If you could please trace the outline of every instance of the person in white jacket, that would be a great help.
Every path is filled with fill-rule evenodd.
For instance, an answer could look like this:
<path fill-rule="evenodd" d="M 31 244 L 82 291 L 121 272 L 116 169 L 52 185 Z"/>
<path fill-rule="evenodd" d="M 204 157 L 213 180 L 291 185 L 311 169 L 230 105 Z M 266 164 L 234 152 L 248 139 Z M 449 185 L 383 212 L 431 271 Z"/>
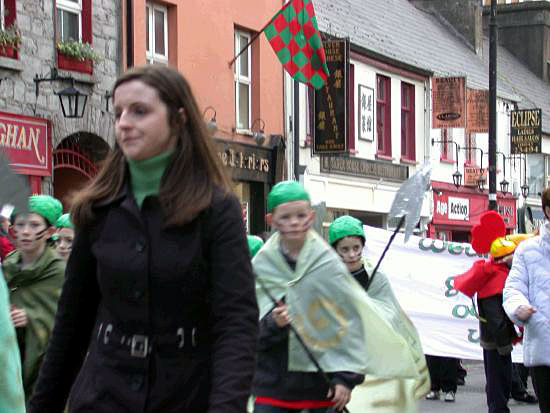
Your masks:
<path fill-rule="evenodd" d="M 514 254 L 512 267 L 508 276 L 503 293 L 503 306 L 510 319 L 516 324 L 524 327 L 523 345 L 524 349 L 524 364 L 530 367 L 535 391 L 539 400 L 540 413 L 550 413 L 550 350 L 550 286 L 550 188 L 546 188 L 542 195 L 542 206 L 546 219 L 545 223 L 540 229 L 539 235 L 525 241 L 519 245 Z"/>

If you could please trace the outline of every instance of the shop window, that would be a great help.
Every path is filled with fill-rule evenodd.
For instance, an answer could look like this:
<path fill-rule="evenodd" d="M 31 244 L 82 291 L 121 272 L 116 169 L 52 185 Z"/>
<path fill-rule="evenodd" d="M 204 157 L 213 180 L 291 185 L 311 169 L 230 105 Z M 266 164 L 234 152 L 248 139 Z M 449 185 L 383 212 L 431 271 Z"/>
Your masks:
<path fill-rule="evenodd" d="M 377 88 L 376 115 L 377 131 L 377 155 L 383 157 L 391 157 L 391 78 L 377 74 L 376 80 Z"/>
<path fill-rule="evenodd" d="M 544 154 L 528 154 L 527 157 L 527 178 L 529 189 L 529 196 L 533 197 L 537 197 L 541 194 L 545 187 L 545 182 L 544 178 L 545 170 L 545 158 Z"/>
<path fill-rule="evenodd" d="M 251 48 L 249 47 L 238 58 L 235 63 L 235 71 L 234 75 L 235 83 L 235 97 L 236 119 L 236 128 L 242 130 L 249 130 L 251 126 L 251 97 L 252 93 L 251 89 L 252 85 Z M 251 37 L 249 33 L 242 31 L 235 31 L 235 54 L 239 53 L 250 41 Z"/>
<path fill-rule="evenodd" d="M 454 156 L 451 130 L 446 128 L 441 128 L 441 154 L 440 159 L 441 161 L 454 162 Z"/>
<path fill-rule="evenodd" d="M 0 0 L 0 27 L 2 31 L 9 27 L 15 22 L 16 18 L 16 0 Z"/>
<path fill-rule="evenodd" d="M 56 41 L 67 41 L 71 40 L 92 44 L 92 0 L 56 0 L 56 25 Z"/>
<path fill-rule="evenodd" d="M 414 85 L 403 82 L 401 84 L 401 157 L 406 160 L 415 161 L 415 89 Z"/>
<path fill-rule="evenodd" d="M 168 12 L 166 7 L 153 3 L 148 2 L 146 6 L 146 61 L 150 64 L 168 64 L 168 20 L 167 18 Z"/>

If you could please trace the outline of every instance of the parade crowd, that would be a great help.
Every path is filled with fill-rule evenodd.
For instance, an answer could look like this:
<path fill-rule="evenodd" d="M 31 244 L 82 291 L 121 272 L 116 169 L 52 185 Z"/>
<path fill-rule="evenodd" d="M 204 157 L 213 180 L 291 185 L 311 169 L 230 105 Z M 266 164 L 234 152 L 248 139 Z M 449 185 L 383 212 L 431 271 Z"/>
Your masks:
<path fill-rule="evenodd" d="M 49 195 L 30 195 L 26 210 L 14 208 L 2 198 L 0 246 L 2 269 L 0 276 L 0 413 L 125 412 L 253 413 L 376 411 L 375 397 L 384 399 L 384 412 L 414 413 L 419 399 L 454 401 L 463 368 L 457 359 L 424 354 L 417 329 L 401 307 L 391 287 L 391 277 L 362 254 L 368 241 L 361 221 L 346 214 L 334 220 L 328 229 L 328 243 L 312 227 L 315 217 L 308 191 L 297 181 L 282 181 L 273 186 L 267 198 L 267 221 L 273 232 L 262 238 L 245 234 L 240 205 L 216 153 L 189 83 L 175 70 L 158 64 L 133 68 L 119 77 L 113 88 L 116 143 L 95 179 L 71 196 L 70 211 L 63 211 L 63 203 Z M 481 229 L 473 231 L 472 246 L 478 254 L 488 254 L 464 274 L 456 274 L 454 288 L 476 300 L 485 370 L 488 413 L 506 413 L 509 398 L 539 405 L 541 413 L 550 412 L 550 188 L 541 193 L 546 222 L 535 234 L 507 235 L 500 215 L 492 210 L 480 217 Z M 524 365 L 512 364 L 512 347 L 522 339 L 524 350 Z M 536 396 L 526 391 L 530 374 Z M 375 382 L 378 387 L 375 395 L 368 387 Z"/>

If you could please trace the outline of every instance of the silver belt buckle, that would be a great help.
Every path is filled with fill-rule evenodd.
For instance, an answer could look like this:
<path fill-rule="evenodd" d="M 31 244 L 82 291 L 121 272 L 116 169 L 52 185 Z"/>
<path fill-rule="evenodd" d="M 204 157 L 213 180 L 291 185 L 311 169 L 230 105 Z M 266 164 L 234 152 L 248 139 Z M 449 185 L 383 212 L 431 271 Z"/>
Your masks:
<path fill-rule="evenodd" d="M 148 336 L 142 335 L 133 335 L 131 341 L 131 350 L 130 352 L 132 357 L 144 358 L 147 356 L 149 347 L 148 342 Z"/>

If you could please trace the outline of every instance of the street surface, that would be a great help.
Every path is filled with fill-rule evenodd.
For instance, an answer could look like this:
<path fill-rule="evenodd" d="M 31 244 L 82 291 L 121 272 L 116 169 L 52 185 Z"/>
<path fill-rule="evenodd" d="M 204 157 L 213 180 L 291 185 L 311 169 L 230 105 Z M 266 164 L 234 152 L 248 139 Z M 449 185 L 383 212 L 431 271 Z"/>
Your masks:
<path fill-rule="evenodd" d="M 487 409 L 485 392 L 484 388 L 485 384 L 485 379 L 482 361 L 463 361 L 463 365 L 467 371 L 466 384 L 463 386 L 458 386 L 455 403 L 451 402 L 422 400 L 419 405 L 419 413 L 428 413 L 432 412 L 436 413 L 486 413 Z M 538 404 L 532 405 L 521 403 L 511 399 L 508 405 L 512 413 L 539 413 Z M 530 394 L 534 394 L 530 377 L 528 382 Z"/>

